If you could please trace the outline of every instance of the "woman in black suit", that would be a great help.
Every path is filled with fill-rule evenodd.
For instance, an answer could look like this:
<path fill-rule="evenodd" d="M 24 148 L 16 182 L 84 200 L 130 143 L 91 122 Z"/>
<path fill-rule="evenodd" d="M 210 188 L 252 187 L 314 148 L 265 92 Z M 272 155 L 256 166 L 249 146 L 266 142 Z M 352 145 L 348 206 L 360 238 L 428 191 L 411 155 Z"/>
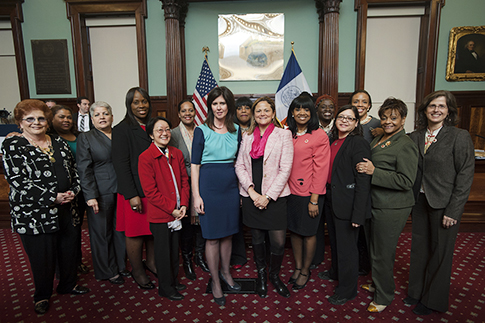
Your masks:
<path fill-rule="evenodd" d="M 409 136 L 418 146 L 419 153 L 418 172 L 414 187 L 416 203 L 412 210 L 412 240 L 408 295 L 403 301 L 408 305 L 418 304 L 412 311 L 418 315 L 425 315 L 430 314 L 434 311 L 444 312 L 448 311 L 448 303 L 454 246 L 459 227 L 461 216 L 470 191 L 474 175 L 474 147 L 469 133 L 465 130 L 454 127 L 458 122 L 458 112 L 455 97 L 448 91 L 437 91 L 428 95 L 418 109 L 418 129 Z"/>
<path fill-rule="evenodd" d="M 112 159 L 118 182 L 117 217 L 117 230 L 125 232 L 127 253 L 132 269 L 132 276 L 141 289 L 151 289 L 156 288 L 146 274 L 146 269 L 156 275 L 153 244 L 153 238 L 150 231 L 146 213 L 147 201 L 141 186 L 138 173 L 138 159 L 140 154 L 150 146 L 151 140 L 145 130 L 145 126 L 150 118 L 152 110 L 150 98 L 147 92 L 139 87 L 133 87 L 127 93 L 125 103 L 127 111 L 124 119 L 113 128 L 112 139 Z M 142 261 L 144 243 L 146 247 L 146 263 Z"/>
<path fill-rule="evenodd" d="M 116 231 L 116 202 L 117 180 L 111 157 L 111 144 L 113 116 L 111 107 L 108 103 L 101 101 L 96 101 L 90 108 L 89 112 L 94 126 L 89 132 L 79 134 L 77 141 L 77 161 L 82 190 L 88 207 L 87 212 L 93 263 L 95 278 L 99 280 L 107 280 L 113 284 L 123 284 L 124 280 L 119 273 L 125 270 L 125 238 L 123 232 Z"/>
<path fill-rule="evenodd" d="M 370 159 L 371 154 L 369 145 L 362 135 L 362 129 L 357 108 L 349 105 L 345 105 L 339 109 L 332 129 L 330 171 L 327 181 L 327 190 L 325 204 L 325 210 L 331 246 L 332 265 L 330 270 L 319 274 L 322 279 L 332 279 L 340 281 L 334 294 L 328 298 L 329 302 L 335 305 L 342 305 L 357 296 L 359 257 L 357 242 L 360 226 L 364 225 L 366 219 L 371 217 L 370 184 L 371 176 L 357 172 L 354 166 L 365 158 Z"/>

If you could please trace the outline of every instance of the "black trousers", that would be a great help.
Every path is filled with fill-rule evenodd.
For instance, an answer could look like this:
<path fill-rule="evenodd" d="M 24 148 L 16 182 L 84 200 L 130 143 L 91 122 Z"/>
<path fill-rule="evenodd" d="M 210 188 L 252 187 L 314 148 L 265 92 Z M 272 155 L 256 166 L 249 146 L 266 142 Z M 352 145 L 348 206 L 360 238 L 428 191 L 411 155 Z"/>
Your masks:
<path fill-rule="evenodd" d="M 358 277 L 359 257 L 357 243 L 359 232 L 359 228 L 354 228 L 350 220 L 343 220 L 336 217 L 332 210 L 331 193 L 327 192 L 325 203 L 325 210 L 331 248 L 332 264 L 330 274 L 336 276 L 339 283 L 335 290 L 335 294 L 345 298 L 352 299 L 357 296 Z"/>
<path fill-rule="evenodd" d="M 446 312 L 448 308 L 450 283 L 452 268 L 453 255 L 455 244 L 460 222 L 453 226 L 447 229 L 442 226 L 442 221 L 445 209 L 434 209 L 430 207 L 426 199 L 425 194 L 420 193 L 417 202 L 412 211 L 412 240 L 408 295 L 421 301 L 421 303 L 427 307 L 440 312 Z"/>
<path fill-rule="evenodd" d="M 64 294 L 68 293 L 75 287 L 77 280 L 77 266 L 76 259 L 77 255 L 76 248 L 80 232 L 79 228 L 72 225 L 72 217 L 68 206 L 59 206 L 59 231 L 53 233 L 34 235 L 20 235 L 23 246 L 25 251 L 28 256 L 31 267 L 35 285 L 34 302 L 50 298 L 52 294 L 56 267 L 56 262 L 58 263 L 60 272 L 59 283 L 56 290 L 59 294 Z"/>
<path fill-rule="evenodd" d="M 180 231 L 180 236 L 182 248 L 188 248 L 188 250 L 182 250 L 183 253 L 188 252 L 192 253 L 194 246 L 194 236 L 195 238 L 195 253 L 203 253 L 205 250 L 205 244 L 206 240 L 202 237 L 201 226 L 196 224 L 191 224 L 190 214 L 186 217 L 182 218 L 182 228 Z"/>
<path fill-rule="evenodd" d="M 126 252 L 125 241 L 125 236 L 123 232 L 116 231 L 116 194 L 101 195 L 97 198 L 99 209 L 99 213 L 95 214 L 90 206 L 87 209 L 88 222 L 92 256 L 95 278 L 99 280 L 108 279 L 115 276 L 121 271 L 125 269 L 125 256 Z"/>
<path fill-rule="evenodd" d="M 155 264 L 157 269 L 157 273 L 159 285 L 159 295 L 166 297 L 173 295 L 177 292 L 175 288 L 177 280 L 179 265 L 179 255 L 178 251 L 179 247 L 179 235 L 180 231 L 172 231 L 168 227 L 168 223 L 150 223 L 150 230 L 152 233 L 154 240 Z"/>

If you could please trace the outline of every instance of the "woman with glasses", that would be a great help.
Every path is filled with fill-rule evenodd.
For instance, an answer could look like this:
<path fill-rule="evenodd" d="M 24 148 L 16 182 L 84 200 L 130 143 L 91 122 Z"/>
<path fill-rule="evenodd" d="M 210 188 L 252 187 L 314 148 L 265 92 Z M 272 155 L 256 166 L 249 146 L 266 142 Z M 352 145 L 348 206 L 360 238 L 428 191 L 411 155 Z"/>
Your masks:
<path fill-rule="evenodd" d="M 333 295 L 328 298 L 329 302 L 335 305 L 342 305 L 357 296 L 359 256 L 357 242 L 360 227 L 364 225 L 366 219 L 370 217 L 370 175 L 359 173 L 355 170 L 355 165 L 361 161 L 370 158 L 370 147 L 362 136 L 362 129 L 357 109 L 349 104 L 339 108 L 332 131 L 330 149 L 331 150 L 330 165 L 327 181 L 327 190 L 325 202 L 325 211 L 331 247 L 332 264 L 330 270 L 319 274 L 319 278 L 338 280 L 338 284 Z"/>
<path fill-rule="evenodd" d="M 179 253 L 179 233 L 182 228 L 181 219 L 187 216 L 187 208 L 189 204 L 189 197 L 190 191 L 183 153 L 177 148 L 167 146 L 171 138 L 171 123 L 166 119 L 159 116 L 149 120 L 146 130 L 153 142 L 140 156 L 138 165 L 141 185 L 148 201 L 147 220 L 154 238 L 154 252 L 159 284 L 159 295 L 174 301 L 180 301 L 185 297 L 177 291 L 185 289 L 184 285 L 178 283 Z"/>
<path fill-rule="evenodd" d="M 417 145 L 405 134 L 404 125 L 407 114 L 407 106 L 403 101 L 393 98 L 387 98 L 379 109 L 379 115 L 381 119 L 381 124 L 384 134 L 375 138 L 371 143 L 372 161 L 365 159 L 356 165 L 356 169 L 359 173 L 371 175 L 371 181 L 372 217 L 370 221 L 369 236 L 369 246 L 373 284 L 364 284 L 362 288 L 374 293 L 374 298 L 366 310 L 370 312 L 381 312 L 393 301 L 395 286 L 393 272 L 397 244 L 400 235 L 410 214 L 414 202 L 414 198 L 412 189 L 416 176 L 418 161 L 418 154 Z"/>
<path fill-rule="evenodd" d="M 474 147 L 469 133 L 465 130 L 455 127 L 458 121 L 458 111 L 455 97 L 448 91 L 437 91 L 428 95 L 418 109 L 417 130 L 409 136 L 419 148 L 419 169 L 414 188 L 416 203 L 412 211 L 412 241 L 409 278 L 408 296 L 403 300 L 406 305 L 418 304 L 412 311 L 418 315 L 428 315 L 434 311 L 443 312 L 448 311 L 448 304 L 454 247 L 464 206 L 468 199 L 474 175 Z"/>
<path fill-rule="evenodd" d="M 28 255 L 35 288 L 34 298 L 36 314 L 45 314 L 49 308 L 49 301 L 52 294 L 56 263 L 60 266 L 59 281 L 56 290 L 58 294 L 83 294 L 90 292 L 88 288 L 77 285 L 76 260 L 76 246 L 80 231 L 76 228 L 81 224 L 77 210 L 76 196 L 80 191 L 79 179 L 74 158 L 66 142 L 58 136 L 47 135 L 48 120 L 53 114 L 44 102 L 37 100 L 22 100 L 14 109 L 15 120 L 22 132 L 22 136 L 15 135 L 4 140 L 2 146 L 3 159 L 6 179 L 10 186 L 9 198 L 12 229 L 19 234 L 25 251 Z"/>

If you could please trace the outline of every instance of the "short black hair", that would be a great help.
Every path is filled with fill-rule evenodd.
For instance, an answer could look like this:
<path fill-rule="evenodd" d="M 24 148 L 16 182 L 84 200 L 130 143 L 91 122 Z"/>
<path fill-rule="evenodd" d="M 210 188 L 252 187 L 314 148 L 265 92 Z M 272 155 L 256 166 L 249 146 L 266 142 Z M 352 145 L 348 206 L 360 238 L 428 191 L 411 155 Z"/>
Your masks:
<path fill-rule="evenodd" d="M 307 133 L 311 133 L 313 130 L 317 130 L 319 127 L 319 121 L 316 109 L 314 104 L 313 97 L 307 92 L 303 92 L 293 100 L 290 105 L 288 111 L 286 122 L 289 128 L 292 133 L 293 137 L 296 137 L 297 129 L 296 121 L 293 116 L 293 112 L 296 108 L 300 107 L 309 110 L 311 115 L 307 125 Z"/>
<path fill-rule="evenodd" d="M 81 96 L 77 98 L 77 104 L 81 104 L 82 102 L 82 100 L 86 100 L 90 101 L 89 100 L 86 96 Z M 51 101 L 50 99 L 49 101 Z"/>
<path fill-rule="evenodd" d="M 244 96 L 237 99 L 235 103 L 236 108 L 243 106 L 248 106 L 250 108 L 252 107 L 253 103 L 249 97 Z"/>
<path fill-rule="evenodd" d="M 169 126 L 171 130 L 172 127 L 171 122 L 167 119 L 161 116 L 157 116 L 155 117 L 150 119 L 146 125 L 146 132 L 149 136 L 154 134 L 153 133 L 153 132 L 155 124 L 159 121 L 166 121 Z"/>
<path fill-rule="evenodd" d="M 396 111 L 399 113 L 402 118 L 407 116 L 407 114 L 408 110 L 406 105 L 402 100 L 391 97 L 388 97 L 383 103 L 379 109 L 378 113 L 379 117 L 382 117 L 387 110 Z"/>

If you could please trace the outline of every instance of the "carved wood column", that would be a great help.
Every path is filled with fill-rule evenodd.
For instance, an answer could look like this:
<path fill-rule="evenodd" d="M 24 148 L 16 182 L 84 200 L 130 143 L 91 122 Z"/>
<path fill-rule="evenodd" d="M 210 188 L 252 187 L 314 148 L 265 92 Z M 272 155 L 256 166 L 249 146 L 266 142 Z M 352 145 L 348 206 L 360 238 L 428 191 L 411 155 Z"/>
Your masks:
<path fill-rule="evenodd" d="M 340 2 L 343 0 L 315 0 L 317 11 L 319 15 L 319 38 L 318 87 L 318 95 L 328 94 L 337 99 L 338 97 L 338 67 L 339 45 L 339 16 Z"/>
<path fill-rule="evenodd" d="M 167 91 L 167 99 L 168 109 L 172 115 L 176 108 L 176 104 L 186 97 L 186 89 L 184 93 L 184 70 L 182 66 L 184 61 L 183 56 L 181 40 L 181 30 L 185 30 L 181 26 L 180 21 L 181 13 L 183 12 L 183 8 L 187 6 L 185 0 L 161 0 L 163 4 L 162 7 L 164 11 L 166 34 L 166 69 Z M 185 17 L 185 13 L 181 16 Z"/>

